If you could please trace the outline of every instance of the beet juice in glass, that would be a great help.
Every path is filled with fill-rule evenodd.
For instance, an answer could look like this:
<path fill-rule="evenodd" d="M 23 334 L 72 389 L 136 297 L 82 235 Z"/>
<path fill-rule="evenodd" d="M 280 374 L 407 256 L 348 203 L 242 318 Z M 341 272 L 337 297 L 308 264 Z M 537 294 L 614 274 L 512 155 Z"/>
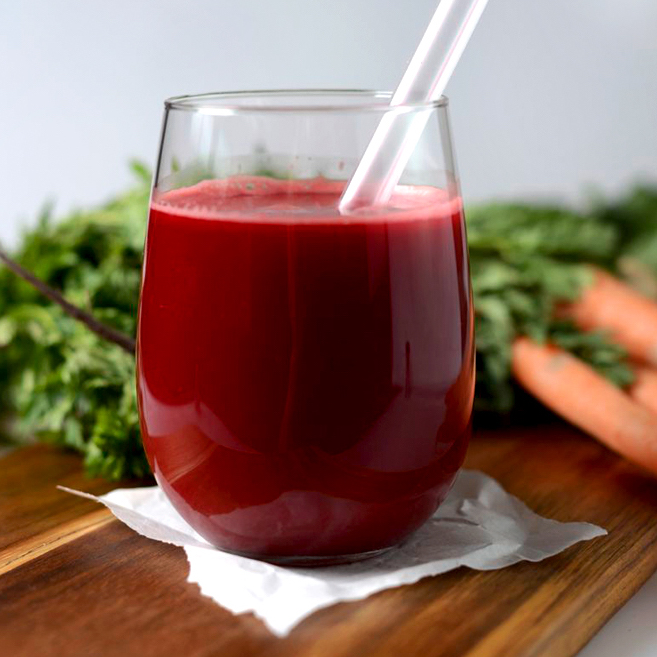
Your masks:
<path fill-rule="evenodd" d="M 368 557 L 400 543 L 433 514 L 445 497 L 464 458 L 470 433 L 474 378 L 473 318 L 462 203 L 453 159 L 446 100 L 389 108 L 389 94 L 365 92 L 300 91 L 227 93 L 168 100 L 149 218 L 138 334 L 138 388 L 144 446 L 157 481 L 184 519 L 211 543 L 224 550 L 277 563 L 303 565 L 346 562 Z M 384 207 L 364 208 L 342 216 L 336 207 L 341 193 L 381 118 L 388 112 L 432 115 L 390 201 Z"/>

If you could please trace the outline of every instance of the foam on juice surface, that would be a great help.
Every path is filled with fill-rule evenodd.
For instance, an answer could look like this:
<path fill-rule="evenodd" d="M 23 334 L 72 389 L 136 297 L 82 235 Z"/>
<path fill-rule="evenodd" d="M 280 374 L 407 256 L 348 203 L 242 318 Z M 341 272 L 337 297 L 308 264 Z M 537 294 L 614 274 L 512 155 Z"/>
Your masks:
<path fill-rule="evenodd" d="M 435 187 L 399 185 L 386 208 L 363 208 L 347 215 L 340 214 L 337 205 L 345 183 L 319 177 L 307 180 L 282 180 L 256 176 L 236 176 L 222 180 L 205 180 L 192 186 L 154 194 L 152 207 L 164 212 L 196 219 L 217 219 L 228 221 L 286 224 L 322 223 L 341 224 L 355 224 L 423 220 L 440 216 L 450 217 L 461 211 L 461 198 L 449 198 L 447 191 Z"/>

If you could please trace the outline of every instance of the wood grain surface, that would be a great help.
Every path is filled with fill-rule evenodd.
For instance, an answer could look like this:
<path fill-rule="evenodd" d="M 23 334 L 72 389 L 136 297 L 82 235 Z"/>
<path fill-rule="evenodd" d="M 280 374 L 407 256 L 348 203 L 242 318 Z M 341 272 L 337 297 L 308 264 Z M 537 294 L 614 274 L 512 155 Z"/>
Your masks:
<path fill-rule="evenodd" d="M 182 549 L 147 540 L 131 531 L 94 503 L 57 491 L 56 483 L 98 494 L 108 489 L 107 483 L 84 479 L 78 457 L 43 447 L 26 448 L 0 459 L 0 654 L 9 657 L 111 656 L 334 657 L 564 657 L 573 655 L 657 568 L 657 482 L 563 424 L 539 429 L 478 433 L 470 450 L 466 466 L 485 471 L 543 515 L 564 521 L 585 520 L 607 527 L 609 535 L 572 548 L 538 564 L 522 563 L 499 571 L 479 572 L 463 569 L 379 593 L 363 601 L 336 605 L 312 615 L 284 639 L 276 639 L 251 615 L 234 616 L 199 594 L 197 588 L 186 583 L 187 565 Z"/>

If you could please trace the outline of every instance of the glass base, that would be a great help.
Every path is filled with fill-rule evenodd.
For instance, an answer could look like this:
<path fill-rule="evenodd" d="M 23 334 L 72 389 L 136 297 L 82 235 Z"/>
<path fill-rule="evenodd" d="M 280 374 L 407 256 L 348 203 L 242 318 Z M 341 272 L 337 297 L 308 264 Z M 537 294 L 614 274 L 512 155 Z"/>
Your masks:
<path fill-rule="evenodd" d="M 321 567 L 339 565 L 343 565 L 362 561 L 379 556 L 393 549 L 395 545 L 383 548 L 361 553 L 342 555 L 310 556 L 279 556 L 257 555 L 219 548 L 223 551 L 234 555 L 265 562 L 284 567 Z"/>

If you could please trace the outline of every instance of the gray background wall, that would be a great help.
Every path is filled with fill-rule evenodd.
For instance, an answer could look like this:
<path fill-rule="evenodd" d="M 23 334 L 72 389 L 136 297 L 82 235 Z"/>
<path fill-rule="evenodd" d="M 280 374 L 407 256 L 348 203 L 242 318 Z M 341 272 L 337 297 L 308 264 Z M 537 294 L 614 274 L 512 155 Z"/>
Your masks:
<path fill-rule="evenodd" d="M 393 88 L 436 6 L 436 0 L 94 0 L 2 0 L 0 10 L 0 239 L 14 241 L 20 223 L 29 222 L 46 197 L 56 199 L 60 210 L 102 199 L 127 184 L 129 177 L 125 163 L 133 155 L 152 163 L 156 151 L 163 98 L 174 94 L 247 88 L 327 86 Z M 470 201 L 501 196 L 554 196 L 576 199 L 586 185 L 594 184 L 612 193 L 634 178 L 657 176 L 657 2 L 650 0 L 492 0 L 448 89 L 465 198 Z"/>

